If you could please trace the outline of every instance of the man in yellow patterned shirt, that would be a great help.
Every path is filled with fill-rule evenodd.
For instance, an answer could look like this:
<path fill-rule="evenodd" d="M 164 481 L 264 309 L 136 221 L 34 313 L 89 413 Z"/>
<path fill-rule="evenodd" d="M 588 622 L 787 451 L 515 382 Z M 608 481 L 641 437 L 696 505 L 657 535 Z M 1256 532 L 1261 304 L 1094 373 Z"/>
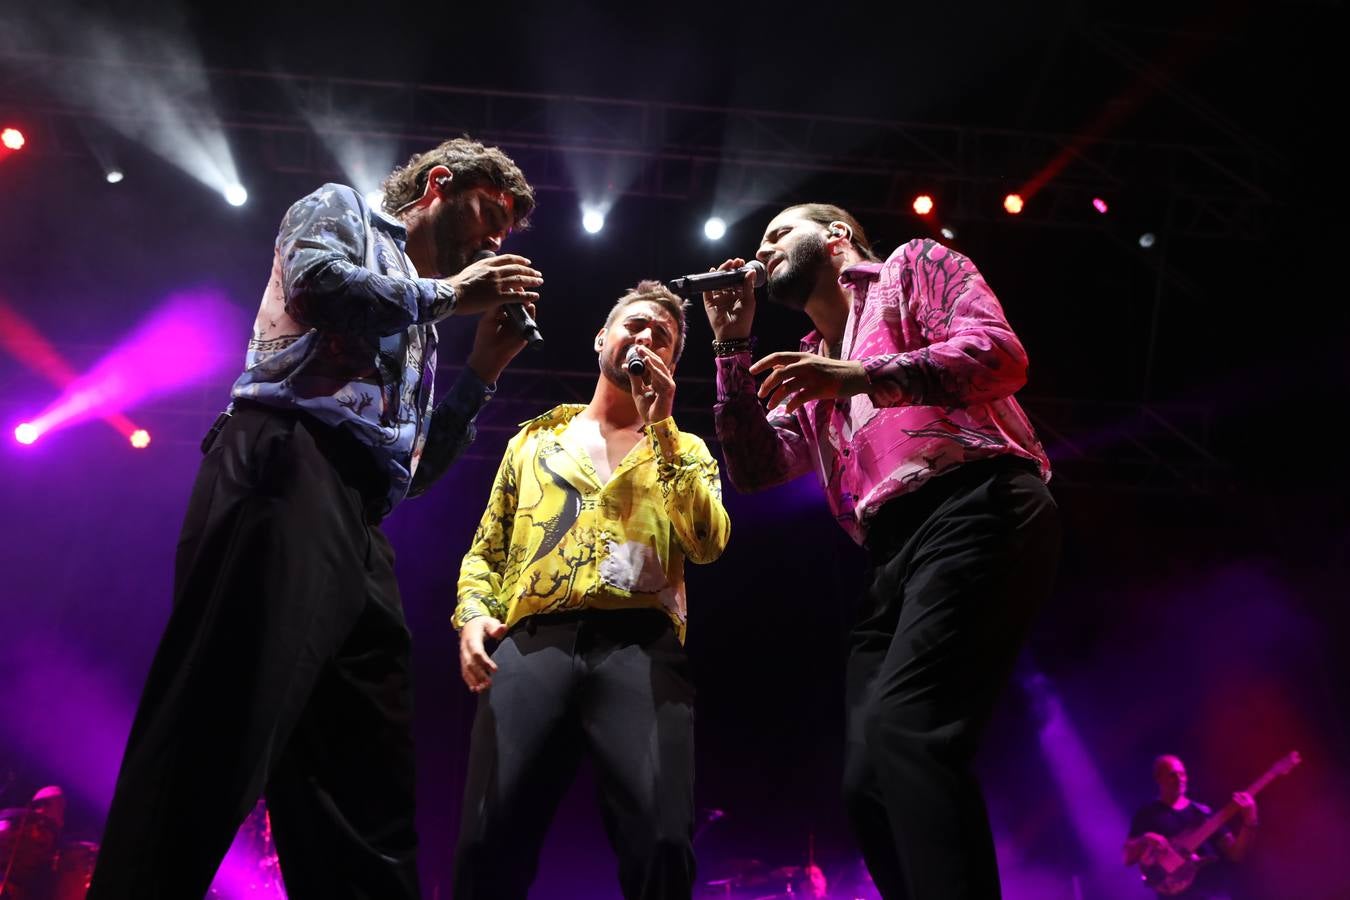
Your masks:
<path fill-rule="evenodd" d="M 480 698 L 472 735 L 455 876 L 456 898 L 525 898 L 536 871 L 538 855 L 550 820 L 584 753 L 590 755 L 598 775 L 604 824 L 619 858 L 621 888 L 626 898 L 690 897 L 693 885 L 693 689 L 682 644 L 686 625 L 683 562 L 708 563 L 720 556 L 730 535 L 716 463 L 700 438 L 680 432 L 671 417 L 675 388 L 673 373 L 686 333 L 684 302 L 656 282 L 646 280 L 617 300 L 595 341 L 601 373 L 589 405 L 562 405 L 526 423 L 508 445 L 475 539 L 462 564 L 454 623 L 459 628 L 462 676 Z M 491 656 L 484 647 L 486 637 L 501 641 Z"/>

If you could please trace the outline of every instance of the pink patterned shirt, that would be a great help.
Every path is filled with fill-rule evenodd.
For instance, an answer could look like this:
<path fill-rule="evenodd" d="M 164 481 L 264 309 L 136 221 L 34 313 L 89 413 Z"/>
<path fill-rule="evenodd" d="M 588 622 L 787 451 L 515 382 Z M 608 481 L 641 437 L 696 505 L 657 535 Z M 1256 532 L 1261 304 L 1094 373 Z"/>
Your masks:
<path fill-rule="evenodd" d="M 870 382 L 869 392 L 838 401 L 812 401 L 790 416 L 780 407 L 766 413 L 757 398 L 749 351 L 717 359 L 716 431 L 724 449 L 729 479 L 739 490 L 754 491 L 780 484 L 814 469 L 819 475 L 836 519 L 858 543 L 865 541 L 868 523 L 885 503 L 964 463 L 1005 454 L 1033 460 L 1048 481 L 1050 464 L 1025 414 L 1011 395 L 1026 382 L 1027 356 L 988 286 L 969 258 L 926 238 L 899 247 L 884 263 L 864 263 L 844 269 L 839 280 L 852 297 L 840 358 L 862 361 Z M 821 353 L 821 336 L 814 331 L 802 340 L 802 351 Z"/>

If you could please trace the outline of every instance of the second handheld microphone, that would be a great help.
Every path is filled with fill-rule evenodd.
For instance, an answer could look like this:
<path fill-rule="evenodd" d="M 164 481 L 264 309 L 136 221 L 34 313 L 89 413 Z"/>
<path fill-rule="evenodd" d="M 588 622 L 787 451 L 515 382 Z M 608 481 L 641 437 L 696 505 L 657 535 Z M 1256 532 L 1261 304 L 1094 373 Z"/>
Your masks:
<path fill-rule="evenodd" d="M 523 303 L 508 303 L 503 306 L 512 324 L 522 339 L 526 341 L 528 347 L 537 347 L 543 343 L 543 339 L 536 323 L 526 310 Z M 485 249 L 474 254 L 471 262 L 476 262 L 490 258 L 496 255 L 493 251 Z"/>

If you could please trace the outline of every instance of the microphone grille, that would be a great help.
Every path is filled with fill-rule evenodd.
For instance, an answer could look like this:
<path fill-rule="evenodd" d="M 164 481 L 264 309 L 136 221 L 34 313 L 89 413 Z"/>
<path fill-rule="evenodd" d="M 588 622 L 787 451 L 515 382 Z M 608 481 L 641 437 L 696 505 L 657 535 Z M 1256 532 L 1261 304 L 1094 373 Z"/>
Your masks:
<path fill-rule="evenodd" d="M 747 262 L 746 267 L 754 272 L 754 285 L 756 288 L 761 287 L 765 284 L 767 273 L 766 266 L 757 259 Z"/>

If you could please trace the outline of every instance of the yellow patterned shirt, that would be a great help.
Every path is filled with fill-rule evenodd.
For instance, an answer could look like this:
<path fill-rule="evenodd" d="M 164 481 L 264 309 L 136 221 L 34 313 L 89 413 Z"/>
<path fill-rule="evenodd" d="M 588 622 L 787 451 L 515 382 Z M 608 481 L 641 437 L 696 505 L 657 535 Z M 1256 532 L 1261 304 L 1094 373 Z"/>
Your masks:
<path fill-rule="evenodd" d="M 510 625 L 530 615 L 580 609 L 656 608 L 670 616 L 682 641 L 686 623 L 684 560 L 707 564 L 721 555 L 729 537 L 729 518 L 722 504 L 718 467 L 701 438 L 680 432 L 670 417 L 648 427 L 645 435 L 602 486 L 587 451 L 564 433 L 568 424 L 585 406 L 566 403 L 524 424 L 507 448 L 474 540 L 462 563 L 454 622 L 456 628 L 486 613 Z"/>

